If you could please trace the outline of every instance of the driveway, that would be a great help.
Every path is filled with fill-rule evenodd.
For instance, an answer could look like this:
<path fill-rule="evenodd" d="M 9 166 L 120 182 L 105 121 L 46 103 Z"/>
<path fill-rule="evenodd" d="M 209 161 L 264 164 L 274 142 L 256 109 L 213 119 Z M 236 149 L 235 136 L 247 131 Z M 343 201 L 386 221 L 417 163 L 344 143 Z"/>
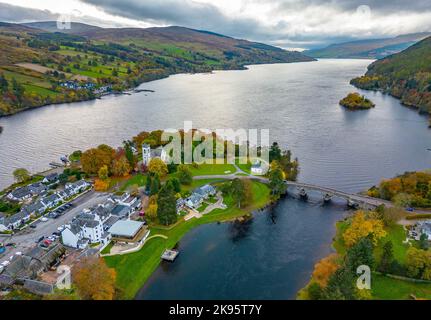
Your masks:
<path fill-rule="evenodd" d="M 108 198 L 109 194 L 105 193 L 98 193 L 91 191 L 72 201 L 73 207 L 66 211 L 61 216 L 56 219 L 50 219 L 46 222 L 39 221 L 35 222 L 36 228 L 34 229 L 28 227 L 21 231 L 11 237 L 1 237 L 0 242 L 9 243 L 16 243 L 16 248 L 11 247 L 7 247 L 6 253 L 0 257 L 0 263 L 8 259 L 17 252 L 23 252 L 35 246 L 35 242 L 43 236 L 50 236 L 52 233 L 57 231 L 57 228 L 69 222 L 84 209 L 92 207 L 103 202 Z"/>

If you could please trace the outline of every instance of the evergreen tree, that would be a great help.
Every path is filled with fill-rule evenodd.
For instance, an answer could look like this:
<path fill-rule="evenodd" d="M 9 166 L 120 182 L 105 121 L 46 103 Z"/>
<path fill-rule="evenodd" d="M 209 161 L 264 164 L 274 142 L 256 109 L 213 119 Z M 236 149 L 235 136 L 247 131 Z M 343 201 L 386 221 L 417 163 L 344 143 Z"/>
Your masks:
<path fill-rule="evenodd" d="M 180 181 L 176 178 L 171 178 L 170 180 L 172 184 L 174 191 L 177 193 L 181 192 L 181 186 Z"/>
<path fill-rule="evenodd" d="M 150 174 L 147 174 L 147 176 L 145 188 L 146 192 L 150 192 L 151 190 L 152 182 L 152 178 Z"/>
<path fill-rule="evenodd" d="M 276 169 L 270 171 L 269 174 L 269 186 L 271 190 L 272 198 L 274 199 L 278 199 L 281 195 L 285 193 L 287 188 L 283 178 L 283 173 L 281 169 L 279 168 L 274 168 Z"/>
<path fill-rule="evenodd" d="M 161 224 L 166 225 L 174 224 L 177 220 L 176 201 L 174 188 L 171 181 L 168 181 L 160 190 L 158 195 L 157 204 L 157 215 L 159 220 Z"/>
<path fill-rule="evenodd" d="M 380 263 L 378 269 L 381 272 L 385 274 L 391 272 L 392 267 L 394 259 L 393 252 L 393 246 L 392 241 L 388 240 L 384 245 L 383 247 L 383 251 Z"/>
<path fill-rule="evenodd" d="M 3 93 L 7 92 L 8 88 L 8 84 L 9 85 L 7 80 L 3 74 L 0 74 L 0 92 Z"/>
<path fill-rule="evenodd" d="M 281 159 L 282 153 L 280 148 L 277 142 L 273 142 L 272 146 L 270 147 L 269 154 L 269 161 L 270 163 L 275 160 L 278 161 Z"/>
<path fill-rule="evenodd" d="M 160 179 L 158 174 L 155 174 L 155 175 L 151 182 L 150 194 L 153 195 L 157 194 L 159 192 L 160 186 Z"/>
<path fill-rule="evenodd" d="M 371 240 L 367 238 L 362 238 L 346 252 L 346 266 L 352 274 L 356 274 L 357 268 L 362 265 L 368 265 L 371 269 L 374 263 L 373 250 L 373 246 Z"/>
<path fill-rule="evenodd" d="M 323 293 L 323 297 L 328 300 L 352 300 L 356 299 L 356 292 L 354 282 L 355 278 L 349 269 L 345 267 L 342 267 L 335 272 L 329 279 L 328 284 Z"/>

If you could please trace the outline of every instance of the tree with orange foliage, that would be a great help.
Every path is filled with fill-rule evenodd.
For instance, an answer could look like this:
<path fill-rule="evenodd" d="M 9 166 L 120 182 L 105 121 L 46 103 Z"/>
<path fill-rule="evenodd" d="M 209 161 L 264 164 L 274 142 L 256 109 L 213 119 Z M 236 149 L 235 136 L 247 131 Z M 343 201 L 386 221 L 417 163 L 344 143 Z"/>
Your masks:
<path fill-rule="evenodd" d="M 337 254 L 331 254 L 331 255 L 323 259 L 316 264 L 312 275 L 315 282 L 319 284 L 322 288 L 326 287 L 331 276 L 340 267 L 337 261 L 338 257 Z"/>
<path fill-rule="evenodd" d="M 386 236 L 386 232 L 384 229 L 384 224 L 382 220 L 374 218 L 367 216 L 364 211 L 358 211 L 354 216 L 349 226 L 343 234 L 343 238 L 345 243 L 347 247 L 351 247 L 358 241 L 362 238 L 366 237 L 370 237 L 370 239 L 373 243 L 373 245 L 377 245 L 378 240 Z"/>
<path fill-rule="evenodd" d="M 82 299 L 89 300 L 113 300 L 115 293 L 115 287 L 116 273 L 114 269 L 108 268 L 103 259 L 95 257 L 87 257 L 83 259 L 73 268 L 72 273 L 73 281 L 77 288 L 78 292 Z"/>
<path fill-rule="evenodd" d="M 106 180 L 99 179 L 95 179 L 94 186 L 95 191 L 102 192 L 104 192 L 108 190 L 110 183 L 110 179 L 104 179 Z"/>

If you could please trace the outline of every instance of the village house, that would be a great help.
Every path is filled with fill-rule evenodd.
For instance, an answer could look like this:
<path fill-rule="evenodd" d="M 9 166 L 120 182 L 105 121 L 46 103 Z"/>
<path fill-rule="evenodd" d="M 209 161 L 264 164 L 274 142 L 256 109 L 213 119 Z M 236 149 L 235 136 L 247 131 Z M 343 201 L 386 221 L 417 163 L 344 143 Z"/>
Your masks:
<path fill-rule="evenodd" d="M 188 207 L 192 209 L 196 209 L 200 207 L 204 199 L 203 198 L 200 194 L 194 193 L 186 199 L 186 202 L 185 202 Z"/>
<path fill-rule="evenodd" d="M 45 184 L 49 186 L 59 183 L 59 174 L 57 173 L 53 173 L 43 177 L 45 178 L 41 181 Z"/>
<path fill-rule="evenodd" d="M 41 203 L 46 207 L 44 208 L 52 208 L 56 206 L 62 202 L 63 200 L 59 194 L 55 193 L 51 195 L 41 199 Z"/>
<path fill-rule="evenodd" d="M 0 220 L 0 231 L 4 231 L 17 229 L 18 228 L 26 222 L 30 220 L 31 216 L 32 215 L 27 212 L 27 210 L 21 210 L 21 211 L 13 215 L 6 217 L 6 216 L 1 219 Z"/>
<path fill-rule="evenodd" d="M 27 187 L 29 187 L 30 191 L 33 195 L 34 196 L 39 196 L 43 194 L 47 191 L 47 187 L 43 183 L 39 182 L 31 184 Z"/>
<path fill-rule="evenodd" d="M 111 237 L 109 233 L 104 230 L 103 221 L 107 221 L 109 219 L 104 216 L 100 216 L 94 212 L 84 212 L 79 215 L 76 220 L 66 227 L 62 232 L 62 241 L 64 245 L 75 248 L 79 249 L 83 249 L 87 247 L 89 243 L 97 243 L 106 244 L 110 241 Z"/>
<path fill-rule="evenodd" d="M 43 272 L 47 271 L 52 266 L 57 264 L 65 254 L 66 250 L 60 243 L 56 242 L 45 248 L 37 246 L 29 250 L 20 256 L 16 256 L 6 268 L 3 272 L 1 276 L 9 278 L 13 284 L 17 279 L 21 282 L 26 279 L 35 279 Z"/>
<path fill-rule="evenodd" d="M 216 194 L 216 190 L 215 187 L 209 184 L 207 184 L 205 185 L 200 187 L 196 189 L 195 189 L 193 193 L 197 193 L 198 194 L 205 199 L 210 198 L 208 197 L 213 196 Z"/>
<path fill-rule="evenodd" d="M 84 191 L 90 186 L 90 184 L 84 180 L 80 180 L 72 183 L 67 183 L 65 186 L 65 191 L 72 192 L 73 194 L 77 194 Z"/>
<path fill-rule="evenodd" d="M 24 186 L 24 187 L 17 188 L 10 192 L 7 196 L 8 199 L 13 201 L 22 202 L 28 199 L 32 198 L 33 194 L 31 190 L 28 186 Z"/>
<path fill-rule="evenodd" d="M 422 233 L 420 234 L 424 234 L 428 237 L 426 238 L 431 241 L 431 221 L 424 221 L 426 222 L 421 222 L 419 226 L 419 231 Z"/>

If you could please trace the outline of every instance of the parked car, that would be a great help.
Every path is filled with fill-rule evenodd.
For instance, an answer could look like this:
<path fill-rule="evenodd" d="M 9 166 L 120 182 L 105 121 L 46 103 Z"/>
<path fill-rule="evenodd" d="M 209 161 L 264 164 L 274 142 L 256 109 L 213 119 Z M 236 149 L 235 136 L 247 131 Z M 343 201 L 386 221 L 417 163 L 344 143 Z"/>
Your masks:
<path fill-rule="evenodd" d="M 10 263 L 10 262 L 6 260 L 7 261 L 5 261 L 0 264 L 4 267 L 8 266 Z"/>
<path fill-rule="evenodd" d="M 20 256 L 22 255 L 22 252 L 19 251 L 15 253 L 15 255 Z"/>
<path fill-rule="evenodd" d="M 61 235 L 61 233 L 57 231 L 58 232 L 55 232 L 52 234 L 58 237 L 62 236 Z"/>
<path fill-rule="evenodd" d="M 408 207 L 407 206 L 406 211 L 410 212 L 414 212 L 414 208 L 410 207 Z"/>
<path fill-rule="evenodd" d="M 29 228 L 35 229 L 38 227 L 34 224 L 33 224 L 29 226 L 31 227 Z"/>
<path fill-rule="evenodd" d="M 36 239 L 36 243 L 38 243 L 44 240 L 45 237 L 43 236 L 41 237 L 37 240 Z"/>
<path fill-rule="evenodd" d="M 41 220 L 41 222 L 47 222 L 48 220 L 48 218 L 44 217 L 42 217 Z"/>
<path fill-rule="evenodd" d="M 8 243 L 4 246 L 9 247 L 15 247 L 16 245 L 16 243 Z"/>

